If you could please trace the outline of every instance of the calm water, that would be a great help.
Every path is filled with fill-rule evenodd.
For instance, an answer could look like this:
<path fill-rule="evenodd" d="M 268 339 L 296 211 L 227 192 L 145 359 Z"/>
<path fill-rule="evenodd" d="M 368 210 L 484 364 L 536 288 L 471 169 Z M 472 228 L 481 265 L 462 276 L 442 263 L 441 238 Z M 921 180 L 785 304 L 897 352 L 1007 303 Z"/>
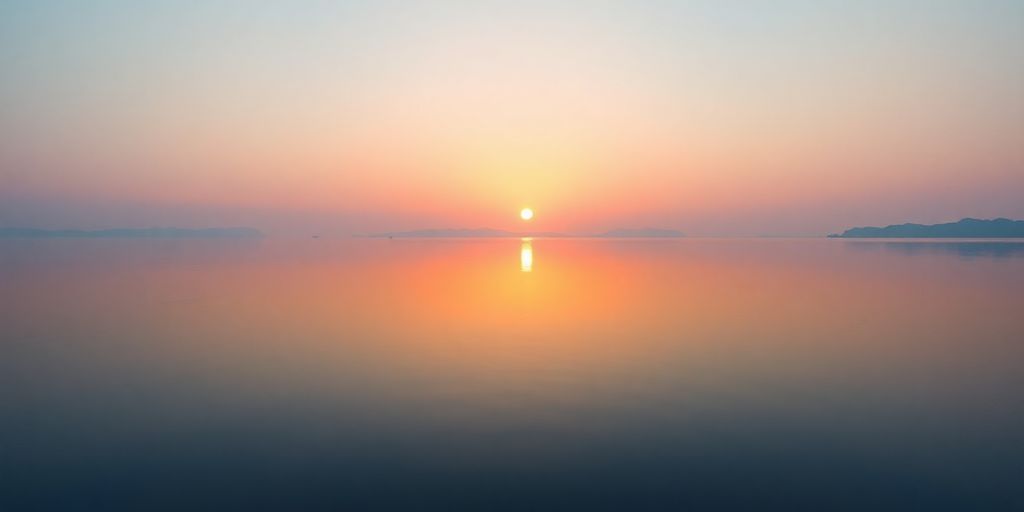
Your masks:
<path fill-rule="evenodd" d="M 1010 510 L 1024 506 L 1024 244 L 1004 242 L 885 242 L 826 240 L 353 240 L 231 241 L 85 240 L 0 240 L 0 510 L 216 509 L 310 509 L 607 509 L 752 508 L 888 510 Z"/>

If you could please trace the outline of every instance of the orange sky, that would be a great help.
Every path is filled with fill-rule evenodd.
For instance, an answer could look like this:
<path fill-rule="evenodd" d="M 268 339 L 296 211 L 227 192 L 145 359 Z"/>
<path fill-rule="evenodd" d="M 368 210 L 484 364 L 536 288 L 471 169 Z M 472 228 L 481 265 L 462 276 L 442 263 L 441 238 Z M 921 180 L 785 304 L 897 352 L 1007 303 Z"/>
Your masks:
<path fill-rule="evenodd" d="M 301 8 L 258 2 L 243 11 L 224 5 L 124 5 L 117 2 L 53 9 L 14 2 L 0 8 L 0 62 L 6 79 L 0 86 L 0 226 L 75 227 L 247 224 L 275 233 L 346 233 L 438 227 L 521 228 L 517 210 L 530 205 L 538 212 L 533 230 L 587 231 L 644 226 L 675 228 L 697 235 L 821 234 L 855 225 L 1001 216 L 1024 217 L 1024 143 L 1024 6 L 1001 2 L 937 3 L 924 12 L 909 4 L 886 2 L 827 7 L 794 2 L 732 9 L 712 3 L 638 6 L 632 3 L 399 4 L 357 3 Z"/>

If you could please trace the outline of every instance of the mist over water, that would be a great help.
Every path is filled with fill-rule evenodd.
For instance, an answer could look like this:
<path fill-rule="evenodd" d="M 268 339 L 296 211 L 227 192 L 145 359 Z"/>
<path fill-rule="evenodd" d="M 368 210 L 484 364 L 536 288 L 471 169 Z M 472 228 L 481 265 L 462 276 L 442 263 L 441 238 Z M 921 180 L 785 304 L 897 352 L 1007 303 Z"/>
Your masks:
<path fill-rule="evenodd" d="M 1024 390 L 1024 244 L 998 241 L 938 242 L 765 239 L 581 240 L 264 240 L 0 240 L 0 509 L 320 508 L 341 509 L 546 509 L 677 510 L 682 506 L 808 509 L 895 509 L 1006 510 L 1023 506 Z"/>

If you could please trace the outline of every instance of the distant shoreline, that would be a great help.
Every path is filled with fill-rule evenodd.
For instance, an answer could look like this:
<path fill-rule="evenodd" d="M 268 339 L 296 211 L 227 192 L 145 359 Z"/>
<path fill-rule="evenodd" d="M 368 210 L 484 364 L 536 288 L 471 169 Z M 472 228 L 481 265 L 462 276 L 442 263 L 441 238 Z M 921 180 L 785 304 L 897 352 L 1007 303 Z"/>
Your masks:
<path fill-rule="evenodd" d="M 352 235 L 361 238 L 685 238 L 685 234 L 677 230 L 646 228 L 642 229 L 617 229 L 595 234 L 574 234 L 551 232 L 512 232 L 487 228 L 478 229 L 432 229 L 397 232 L 362 234 Z"/>
<path fill-rule="evenodd" d="M 141 238 L 172 239 L 195 238 L 213 239 L 224 238 L 236 239 L 243 238 L 263 238 L 263 233 L 257 229 L 244 227 L 188 228 L 172 228 L 120 228 L 97 230 L 51 230 L 32 228 L 0 228 L 0 238 L 31 238 L 35 239 L 48 238 Z"/>
<path fill-rule="evenodd" d="M 967 239 L 974 238 L 978 239 L 995 238 L 1024 238 L 1024 221 L 1016 221 L 1004 218 L 1000 218 L 988 220 L 968 218 L 964 218 L 957 222 L 929 225 L 907 223 L 898 225 L 891 225 L 884 227 L 858 227 L 849 229 L 840 234 L 829 234 L 829 238 L 955 238 Z"/>

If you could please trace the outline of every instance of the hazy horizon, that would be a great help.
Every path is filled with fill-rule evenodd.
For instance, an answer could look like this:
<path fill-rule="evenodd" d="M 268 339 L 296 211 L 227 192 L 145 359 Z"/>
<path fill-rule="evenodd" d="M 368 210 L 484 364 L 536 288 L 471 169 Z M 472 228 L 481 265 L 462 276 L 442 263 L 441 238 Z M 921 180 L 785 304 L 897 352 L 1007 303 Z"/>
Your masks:
<path fill-rule="evenodd" d="M 1024 3 L 1007 1 L 830 3 L 790 1 L 728 6 L 715 2 L 438 2 L 409 4 L 383 2 L 202 4 L 107 2 L 5 2 L 0 11 L 0 226 L 61 229 L 166 226 L 253 226 L 273 235 L 317 233 L 331 235 L 453 227 L 524 230 L 515 212 L 528 205 L 538 213 L 529 230 L 590 233 L 627 226 L 678 229 L 692 236 L 818 236 L 856 226 L 948 222 L 964 218 L 1024 217 Z"/>
<path fill-rule="evenodd" d="M 733 2 L 714 0 L 201 0 L 9 0 L 0 2 L 0 481 L 1 511 L 324 510 L 382 511 L 951 510 L 1024 510 L 1024 314 L 1024 0 L 792 0 Z"/>

